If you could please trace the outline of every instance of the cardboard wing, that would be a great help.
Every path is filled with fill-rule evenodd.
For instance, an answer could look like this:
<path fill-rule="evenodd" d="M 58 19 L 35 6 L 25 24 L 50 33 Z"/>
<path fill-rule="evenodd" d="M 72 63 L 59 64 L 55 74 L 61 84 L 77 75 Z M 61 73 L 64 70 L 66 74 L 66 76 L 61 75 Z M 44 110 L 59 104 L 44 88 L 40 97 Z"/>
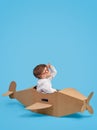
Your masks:
<path fill-rule="evenodd" d="M 27 107 L 26 108 L 26 109 L 31 110 L 38 110 L 48 108 L 52 107 L 52 105 L 51 104 L 47 104 L 38 102 L 36 103 L 35 103 Z"/>

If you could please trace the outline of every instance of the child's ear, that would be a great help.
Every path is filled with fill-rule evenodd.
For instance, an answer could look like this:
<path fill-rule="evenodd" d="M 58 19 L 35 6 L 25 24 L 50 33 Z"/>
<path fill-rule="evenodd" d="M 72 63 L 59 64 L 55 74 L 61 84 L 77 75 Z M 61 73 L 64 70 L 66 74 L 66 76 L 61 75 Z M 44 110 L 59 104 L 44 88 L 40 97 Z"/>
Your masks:
<path fill-rule="evenodd" d="M 38 75 L 38 78 L 41 79 L 42 77 L 42 75 Z"/>

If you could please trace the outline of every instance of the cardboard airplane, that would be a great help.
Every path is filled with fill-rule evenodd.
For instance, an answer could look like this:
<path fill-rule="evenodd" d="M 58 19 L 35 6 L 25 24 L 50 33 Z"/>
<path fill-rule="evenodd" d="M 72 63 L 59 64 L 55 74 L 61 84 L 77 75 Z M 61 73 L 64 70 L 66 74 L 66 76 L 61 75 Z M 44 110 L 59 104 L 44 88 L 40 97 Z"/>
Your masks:
<path fill-rule="evenodd" d="M 43 114 L 47 114 L 53 116 L 63 116 L 71 114 L 78 112 L 85 112 L 83 111 L 87 110 L 92 114 L 93 114 L 93 110 L 91 106 L 90 107 L 89 102 L 93 95 L 93 93 L 92 91 L 88 97 L 86 97 L 73 88 L 68 88 L 49 94 L 48 94 L 37 92 L 36 87 L 36 86 L 23 90 L 19 91 L 16 91 L 16 84 L 13 80 L 10 84 L 9 91 L 6 93 L 2 95 L 5 96 L 9 96 L 11 98 L 15 98 L 21 102 L 25 107 L 26 105 L 26 109 L 31 110 L 31 111 Z"/>

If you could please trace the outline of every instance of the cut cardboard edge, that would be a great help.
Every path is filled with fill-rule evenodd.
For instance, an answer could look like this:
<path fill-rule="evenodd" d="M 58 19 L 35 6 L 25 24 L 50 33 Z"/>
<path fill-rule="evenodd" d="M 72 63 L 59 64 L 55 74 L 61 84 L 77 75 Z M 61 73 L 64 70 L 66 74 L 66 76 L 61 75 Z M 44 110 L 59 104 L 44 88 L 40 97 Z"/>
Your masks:
<path fill-rule="evenodd" d="M 59 91 L 59 92 L 68 96 L 70 96 L 74 98 L 81 99 L 79 100 L 84 100 L 88 98 L 82 94 L 77 90 L 74 88 L 66 88 L 64 89 Z"/>
<path fill-rule="evenodd" d="M 12 92 L 14 91 L 9 91 L 5 93 L 1 96 L 8 96 L 14 93 Z"/>

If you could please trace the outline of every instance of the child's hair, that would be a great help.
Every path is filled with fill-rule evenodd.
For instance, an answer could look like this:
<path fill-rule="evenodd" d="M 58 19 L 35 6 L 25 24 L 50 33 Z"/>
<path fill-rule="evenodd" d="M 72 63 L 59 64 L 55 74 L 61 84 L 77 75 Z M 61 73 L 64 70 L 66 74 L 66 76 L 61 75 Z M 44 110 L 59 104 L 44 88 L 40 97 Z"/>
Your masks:
<path fill-rule="evenodd" d="M 37 65 L 33 70 L 33 73 L 36 78 L 40 78 L 40 76 L 42 73 L 45 67 L 47 67 L 47 65 L 45 64 L 41 64 Z"/>

